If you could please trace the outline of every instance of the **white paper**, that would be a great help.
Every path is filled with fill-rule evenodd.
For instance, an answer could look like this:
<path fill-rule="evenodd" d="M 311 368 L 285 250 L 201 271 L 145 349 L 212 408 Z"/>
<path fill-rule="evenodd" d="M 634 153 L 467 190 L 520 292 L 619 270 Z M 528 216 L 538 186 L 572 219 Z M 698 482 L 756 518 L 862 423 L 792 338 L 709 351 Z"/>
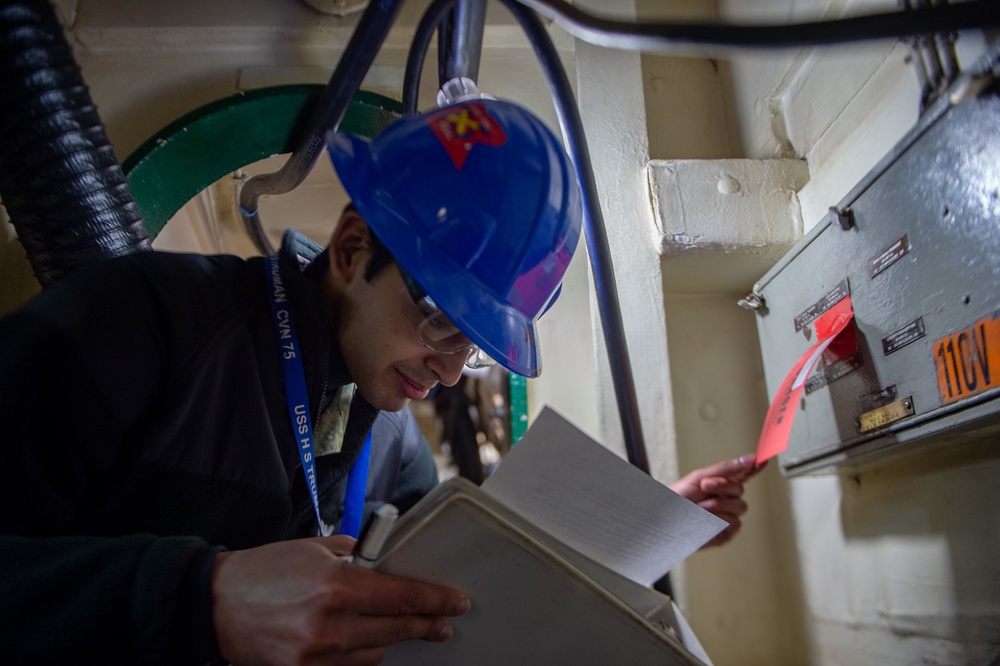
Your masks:
<path fill-rule="evenodd" d="M 546 407 L 522 438 L 481 486 L 483 490 L 543 530 L 590 558 L 642 585 L 651 585 L 682 560 L 706 543 L 726 526 L 726 522 L 695 505 L 601 446 L 550 408 Z"/>

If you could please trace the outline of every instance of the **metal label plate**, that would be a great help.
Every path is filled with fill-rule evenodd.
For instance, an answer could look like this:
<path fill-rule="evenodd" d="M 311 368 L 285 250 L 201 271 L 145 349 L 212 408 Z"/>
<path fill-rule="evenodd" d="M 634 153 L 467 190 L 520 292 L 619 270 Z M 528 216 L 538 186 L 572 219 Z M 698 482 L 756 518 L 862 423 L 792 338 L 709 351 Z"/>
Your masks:
<path fill-rule="evenodd" d="M 797 316 L 794 321 L 796 331 L 799 331 L 811 322 L 826 312 L 844 298 L 850 294 L 850 289 L 848 280 L 846 277 L 818 301 Z"/>
<path fill-rule="evenodd" d="M 865 412 L 873 410 L 896 400 L 898 393 L 896 385 L 890 385 L 877 392 L 866 395 L 860 397 L 859 401 L 861 410 Z"/>
<path fill-rule="evenodd" d="M 860 433 L 866 433 L 889 425 L 914 414 L 912 397 L 908 396 L 890 403 L 871 411 L 859 415 L 856 425 Z"/>
<path fill-rule="evenodd" d="M 925 326 L 922 318 L 918 318 L 906 326 L 891 334 L 882 339 L 883 351 L 886 356 L 900 349 L 925 336 Z"/>
<path fill-rule="evenodd" d="M 809 378 L 806 383 L 805 390 L 806 396 L 817 390 L 845 376 L 863 366 L 863 357 L 859 351 L 826 367 Z"/>
<path fill-rule="evenodd" d="M 904 235 L 892 245 L 870 261 L 870 273 L 873 278 L 904 256 L 911 250 L 909 240 L 907 235 Z"/>

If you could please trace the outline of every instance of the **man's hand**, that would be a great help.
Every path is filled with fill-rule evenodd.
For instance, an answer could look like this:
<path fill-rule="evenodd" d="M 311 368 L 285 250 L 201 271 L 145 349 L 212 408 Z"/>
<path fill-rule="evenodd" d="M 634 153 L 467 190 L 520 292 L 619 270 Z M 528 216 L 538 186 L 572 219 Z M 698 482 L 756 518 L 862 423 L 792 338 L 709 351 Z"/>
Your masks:
<path fill-rule="evenodd" d="M 744 514 L 748 507 L 742 496 L 744 490 L 743 483 L 756 474 L 766 466 L 766 462 L 760 465 L 754 465 L 754 455 L 746 455 L 739 458 L 727 460 L 690 472 L 669 486 L 672 490 L 729 523 L 727 527 L 703 547 L 722 545 L 732 539 L 741 527 L 740 516 Z"/>
<path fill-rule="evenodd" d="M 327 664 L 364 665 L 380 663 L 386 646 L 401 640 L 416 639 L 439 642 L 452 636 L 446 617 L 460 615 L 470 610 L 469 598 L 459 591 L 426 583 L 389 576 L 347 562 L 355 541 L 349 537 L 337 536 L 275 543 L 252 549 L 219 553 L 213 575 L 213 614 L 220 651 L 231 664 Z"/>

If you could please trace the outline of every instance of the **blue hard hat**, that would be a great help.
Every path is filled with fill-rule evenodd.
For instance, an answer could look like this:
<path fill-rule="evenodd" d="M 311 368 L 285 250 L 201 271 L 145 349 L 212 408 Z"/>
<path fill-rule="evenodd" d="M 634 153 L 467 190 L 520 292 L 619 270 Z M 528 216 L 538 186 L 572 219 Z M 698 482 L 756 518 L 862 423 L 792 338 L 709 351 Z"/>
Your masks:
<path fill-rule="evenodd" d="M 569 157 L 549 129 L 530 112 L 511 102 L 483 98 L 465 101 L 424 115 L 399 119 L 373 140 L 332 132 L 326 138 L 334 168 L 360 214 L 402 267 L 464 333 L 485 352 L 513 372 L 533 378 L 541 372 L 534 324 L 553 302 L 580 236 L 582 214 L 580 189 Z"/>

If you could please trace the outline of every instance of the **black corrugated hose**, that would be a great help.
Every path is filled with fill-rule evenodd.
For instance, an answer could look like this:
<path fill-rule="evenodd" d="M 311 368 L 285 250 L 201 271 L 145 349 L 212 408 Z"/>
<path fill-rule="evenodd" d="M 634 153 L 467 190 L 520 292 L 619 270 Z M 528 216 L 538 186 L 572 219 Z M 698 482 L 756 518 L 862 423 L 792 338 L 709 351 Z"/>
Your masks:
<path fill-rule="evenodd" d="M 45 288 L 80 267 L 95 261 L 151 248 L 136 205 L 58 19 L 48 0 L 0 0 L 0 89 L 3 99 L 0 109 L 0 195 L 39 282 Z"/>

